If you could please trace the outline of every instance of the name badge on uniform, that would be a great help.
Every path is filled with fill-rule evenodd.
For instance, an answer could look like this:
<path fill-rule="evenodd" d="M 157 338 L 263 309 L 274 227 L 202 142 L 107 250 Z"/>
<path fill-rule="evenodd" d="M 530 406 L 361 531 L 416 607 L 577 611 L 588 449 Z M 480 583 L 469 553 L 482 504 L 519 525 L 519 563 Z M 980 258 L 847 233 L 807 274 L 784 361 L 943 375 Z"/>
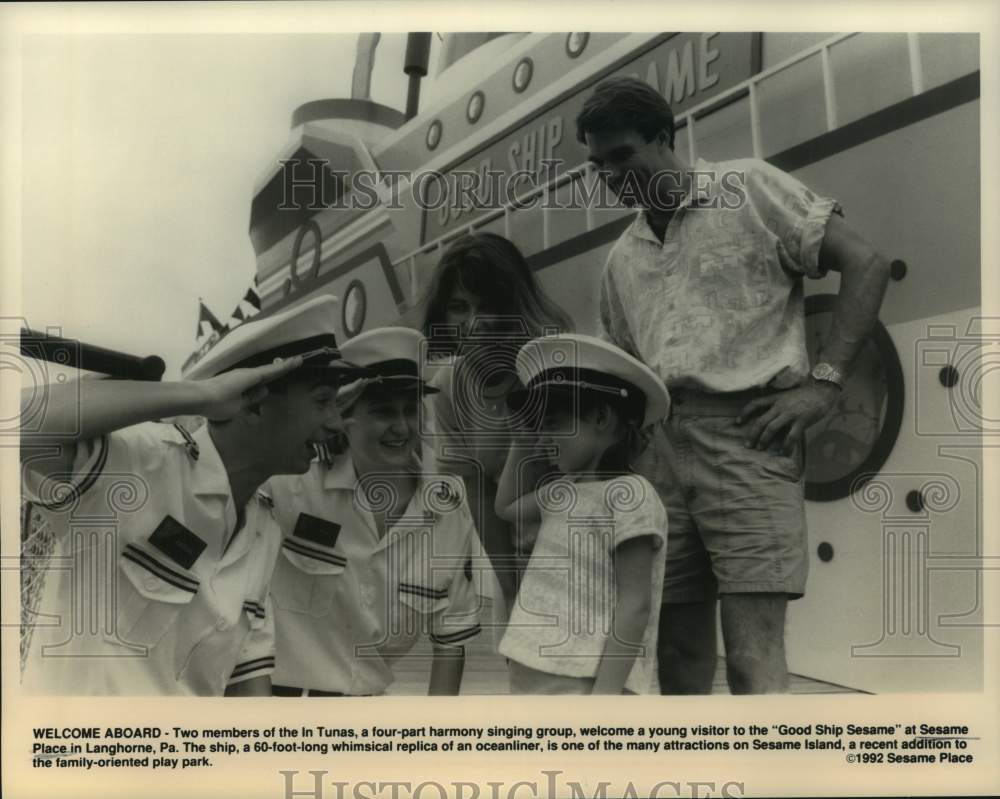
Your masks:
<path fill-rule="evenodd" d="M 194 533 L 168 514 L 149 537 L 149 542 L 174 562 L 183 568 L 190 569 L 207 545 Z"/>
<path fill-rule="evenodd" d="M 335 545 L 342 526 L 334 522 L 300 512 L 292 535 L 332 549 Z"/>

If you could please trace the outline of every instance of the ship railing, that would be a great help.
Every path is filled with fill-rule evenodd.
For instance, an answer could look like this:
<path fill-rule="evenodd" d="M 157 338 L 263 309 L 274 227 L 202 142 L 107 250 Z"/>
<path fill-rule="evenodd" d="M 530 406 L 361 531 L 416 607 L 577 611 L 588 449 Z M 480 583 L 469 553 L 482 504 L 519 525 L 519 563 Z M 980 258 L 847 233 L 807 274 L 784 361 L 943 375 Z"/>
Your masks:
<path fill-rule="evenodd" d="M 765 157 L 760 122 L 760 88 L 763 83 L 790 68 L 818 55 L 821 60 L 821 76 L 824 100 L 826 132 L 838 128 L 838 111 L 831 49 L 852 38 L 864 34 L 849 32 L 832 36 L 777 63 L 744 81 L 677 115 L 675 122 L 676 130 L 687 128 L 687 154 L 691 164 L 698 158 L 696 126 L 698 120 L 742 97 L 748 97 L 750 134 L 753 158 Z M 456 238 L 475 231 L 503 217 L 505 236 L 510 237 L 510 217 L 515 211 L 534 205 L 534 201 L 543 195 L 548 195 L 575 180 L 597 179 L 594 167 L 590 162 L 584 162 L 560 174 L 551 181 L 528 190 L 502 206 L 472 220 L 469 224 L 450 230 L 410 251 L 393 262 L 393 269 L 407 269 L 412 298 L 420 291 L 418 258 L 440 250 Z M 918 33 L 906 33 L 912 96 L 916 96 L 925 90 Z M 551 245 L 549 231 L 550 202 L 541 202 L 542 246 L 545 250 Z M 585 233 L 594 230 L 595 217 L 591 203 L 585 207 Z"/>

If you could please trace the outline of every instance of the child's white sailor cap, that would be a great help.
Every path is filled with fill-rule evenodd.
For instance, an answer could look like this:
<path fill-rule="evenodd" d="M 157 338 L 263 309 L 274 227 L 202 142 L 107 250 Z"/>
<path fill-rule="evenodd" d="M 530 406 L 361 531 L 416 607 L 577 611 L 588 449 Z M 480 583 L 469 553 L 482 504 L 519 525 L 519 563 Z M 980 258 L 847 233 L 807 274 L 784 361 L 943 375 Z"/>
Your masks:
<path fill-rule="evenodd" d="M 384 384 L 389 387 L 403 389 L 416 387 L 426 394 L 437 393 L 438 389 L 427 385 L 422 373 L 422 365 L 426 355 L 425 337 L 417 330 L 405 327 L 383 327 L 369 330 L 354 337 L 341 346 L 342 358 L 365 370 L 363 378 L 342 389 L 343 401 L 349 401 L 348 397 L 356 398 L 364 388 L 374 384 Z"/>
<path fill-rule="evenodd" d="M 277 358 L 304 357 L 302 368 L 338 383 L 356 379 L 363 373 L 352 365 L 344 362 L 338 349 L 335 335 L 337 300 L 333 295 L 325 295 L 308 301 L 289 310 L 249 320 L 232 329 L 201 359 L 184 374 L 184 379 L 200 379 L 214 376 L 232 369 L 254 367 L 271 363 Z"/>
<path fill-rule="evenodd" d="M 523 346 L 519 352 L 516 361 L 518 375 L 525 387 L 512 393 L 507 401 L 513 410 L 521 409 L 533 396 L 554 391 L 598 392 L 613 397 L 643 428 L 667 417 L 670 404 L 669 395 L 664 384 L 650 368 L 618 347 L 594 337 L 577 334 L 557 334 L 534 339 Z"/>

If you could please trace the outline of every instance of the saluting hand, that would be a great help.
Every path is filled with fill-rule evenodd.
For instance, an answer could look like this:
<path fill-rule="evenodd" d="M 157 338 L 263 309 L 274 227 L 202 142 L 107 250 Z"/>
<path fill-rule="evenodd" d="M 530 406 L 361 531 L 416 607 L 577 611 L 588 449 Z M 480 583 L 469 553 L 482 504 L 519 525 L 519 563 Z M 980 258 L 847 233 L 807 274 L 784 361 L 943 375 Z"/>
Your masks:
<path fill-rule="evenodd" d="M 222 421 L 232 418 L 247 407 L 263 400 L 268 394 L 266 384 L 275 380 L 301 366 L 303 358 L 297 356 L 287 359 L 276 359 L 272 364 L 251 368 L 236 369 L 204 380 L 194 381 L 203 393 L 203 400 L 197 413 L 213 421 Z"/>
<path fill-rule="evenodd" d="M 841 391 L 836 385 L 809 381 L 797 387 L 769 395 L 749 402 L 743 408 L 737 422 L 744 427 L 747 447 L 763 450 L 768 449 L 773 440 L 780 438 L 783 452 L 790 456 L 805 430 L 825 416 L 839 398 Z"/>

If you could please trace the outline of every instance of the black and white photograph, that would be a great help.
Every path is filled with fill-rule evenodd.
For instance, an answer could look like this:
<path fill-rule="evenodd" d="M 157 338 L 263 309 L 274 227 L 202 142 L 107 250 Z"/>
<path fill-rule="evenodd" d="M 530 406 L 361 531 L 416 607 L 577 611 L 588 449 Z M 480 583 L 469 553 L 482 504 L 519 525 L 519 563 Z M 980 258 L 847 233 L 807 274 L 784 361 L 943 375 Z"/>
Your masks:
<path fill-rule="evenodd" d="M 995 261 L 997 12 L 971 1 L 935 22 L 918 3 L 907 14 L 811 15 L 783 3 L 738 17 L 722 2 L 675 20 L 664 10 L 540 7 L 536 32 L 523 3 L 450 19 L 442 4 L 360 4 L 19 4 L 1 14 L 2 216 L 3 694 L 5 795 L 363 797 L 724 796 L 996 793 L 997 536 L 990 525 L 999 337 Z"/>

